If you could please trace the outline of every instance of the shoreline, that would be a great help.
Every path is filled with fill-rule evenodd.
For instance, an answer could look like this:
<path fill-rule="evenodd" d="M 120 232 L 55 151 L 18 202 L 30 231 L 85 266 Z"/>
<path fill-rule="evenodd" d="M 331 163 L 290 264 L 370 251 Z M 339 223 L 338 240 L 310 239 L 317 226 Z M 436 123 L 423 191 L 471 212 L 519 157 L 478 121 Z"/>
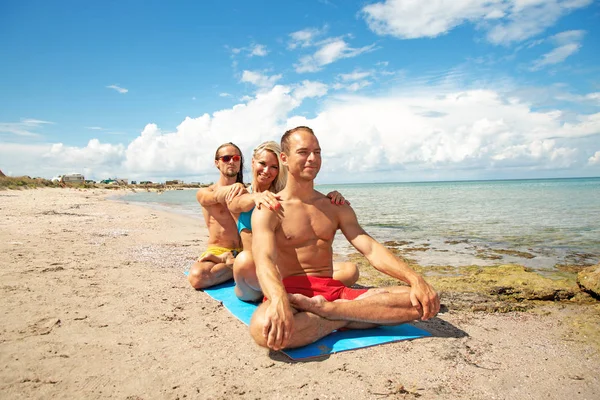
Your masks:
<path fill-rule="evenodd" d="M 559 246 L 556 242 L 546 246 L 543 241 L 545 236 L 535 237 L 524 235 L 519 241 L 517 233 L 512 242 L 500 241 L 491 236 L 486 237 L 474 233 L 470 236 L 448 236 L 439 231 L 430 231 L 427 236 L 424 231 L 417 230 L 413 236 L 399 225 L 387 227 L 370 225 L 368 218 L 361 217 L 359 209 L 365 208 L 358 203 L 359 220 L 368 233 L 403 257 L 424 267 L 460 267 L 469 265 L 490 266 L 509 264 L 517 264 L 537 270 L 544 274 L 567 267 L 573 268 L 591 266 L 600 262 L 600 253 L 587 242 L 585 246 L 577 246 L 574 241 L 576 236 L 564 237 L 564 244 Z M 193 197 L 187 194 L 169 193 L 158 194 L 154 193 L 120 194 L 124 201 L 202 218 L 200 208 Z M 336 256 L 344 260 L 354 253 L 355 249 L 350 245 L 339 231 L 333 245 Z"/>
<path fill-rule="evenodd" d="M 533 301 L 525 311 L 484 309 L 478 311 L 471 306 L 486 304 L 476 293 L 466 292 L 471 282 L 448 282 L 442 293 L 444 312 L 430 321 L 414 323 L 434 336 L 334 354 L 315 361 L 294 363 L 279 353 L 259 348 L 251 341 L 247 327 L 204 293 L 192 290 L 181 272 L 205 249 L 206 231 L 202 220 L 107 199 L 113 190 L 38 189 L 0 192 L 0 255 L 2 279 L 0 302 L 4 314 L 0 327 L 0 359 L 5 367 L 0 370 L 2 391 L 10 398 L 196 398 L 336 398 L 346 398 L 351 387 L 354 399 L 370 399 L 383 396 L 431 399 L 594 398 L 600 391 L 600 303 Z M 490 278 L 480 271 L 473 277 Z"/>
<path fill-rule="evenodd" d="M 436 236 L 425 239 L 406 238 L 402 240 L 398 239 L 389 239 L 398 235 L 393 229 L 387 232 L 380 227 L 364 225 L 365 230 L 399 256 L 408 260 L 413 264 L 432 269 L 471 266 L 491 267 L 509 264 L 515 264 L 534 269 L 543 275 L 552 275 L 563 269 L 580 269 L 600 263 L 600 256 L 572 248 L 556 249 L 547 249 L 540 245 L 530 246 L 525 243 L 519 246 L 515 246 L 508 243 L 486 242 L 474 237 L 470 238 L 456 239 L 440 236 Z M 133 193 L 124 193 L 113 196 L 113 200 L 125 202 L 202 219 L 200 207 L 197 203 L 188 204 L 181 197 L 166 199 L 158 193 L 145 197 L 140 200 L 127 200 Z M 333 244 L 336 260 L 345 261 L 352 257 L 356 251 L 347 241 L 342 234 L 338 231 Z"/>

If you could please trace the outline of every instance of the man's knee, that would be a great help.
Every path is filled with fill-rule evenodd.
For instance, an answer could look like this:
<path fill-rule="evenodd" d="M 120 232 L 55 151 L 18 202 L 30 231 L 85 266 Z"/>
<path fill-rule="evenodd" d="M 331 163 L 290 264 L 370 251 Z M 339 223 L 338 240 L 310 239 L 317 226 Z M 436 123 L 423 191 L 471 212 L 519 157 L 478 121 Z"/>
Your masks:
<path fill-rule="evenodd" d="M 254 276 L 256 275 L 254 262 L 251 253 L 247 251 L 242 251 L 236 258 L 233 267 L 234 272 L 234 276 L 237 276 L 245 278 Z"/>
<path fill-rule="evenodd" d="M 348 269 L 349 273 L 349 277 L 348 280 L 353 282 L 354 283 L 358 280 L 360 276 L 358 266 L 354 263 L 347 263 L 349 264 Z"/>
<path fill-rule="evenodd" d="M 250 329 L 250 333 L 252 337 L 257 344 L 262 347 L 267 347 L 267 341 L 263 334 L 264 318 L 264 313 L 260 306 L 259 307 L 252 316 L 249 327 Z"/>
<path fill-rule="evenodd" d="M 202 267 L 202 263 L 197 262 L 189 269 L 188 280 L 194 289 L 202 289 L 206 287 L 208 275 L 207 271 Z"/>
<path fill-rule="evenodd" d="M 351 262 L 341 262 L 334 264 L 334 279 L 339 280 L 347 286 L 351 286 L 357 282 L 359 278 L 359 272 L 358 268 L 356 264 Z"/>

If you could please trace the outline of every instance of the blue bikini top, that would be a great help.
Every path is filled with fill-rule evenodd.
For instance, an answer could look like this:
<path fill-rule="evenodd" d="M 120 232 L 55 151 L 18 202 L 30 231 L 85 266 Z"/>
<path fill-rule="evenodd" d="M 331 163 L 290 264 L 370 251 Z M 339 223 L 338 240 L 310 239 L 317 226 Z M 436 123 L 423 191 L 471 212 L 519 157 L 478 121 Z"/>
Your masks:
<path fill-rule="evenodd" d="M 252 232 L 251 223 L 251 216 L 254 209 L 253 207 L 250 211 L 240 213 L 237 224 L 238 231 L 240 234 L 243 229 L 247 229 Z"/>

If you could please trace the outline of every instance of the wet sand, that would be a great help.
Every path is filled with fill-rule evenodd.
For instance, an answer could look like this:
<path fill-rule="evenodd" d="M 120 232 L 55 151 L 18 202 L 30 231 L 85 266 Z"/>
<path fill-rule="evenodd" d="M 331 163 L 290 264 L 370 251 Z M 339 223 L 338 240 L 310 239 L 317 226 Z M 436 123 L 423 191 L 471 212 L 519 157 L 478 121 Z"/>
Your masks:
<path fill-rule="evenodd" d="M 445 311 L 431 321 L 415 324 L 431 332 L 433 337 L 394 343 L 336 354 L 306 362 L 293 362 L 284 355 L 257 347 L 250 338 L 247 327 L 203 292 L 192 290 L 182 273 L 205 248 L 206 230 L 201 220 L 105 199 L 114 192 L 104 190 L 40 189 L 20 191 L 0 191 L 0 306 L 0 394 L 6 399 L 57 398 L 181 399 L 185 398 L 240 399 L 340 399 L 409 398 L 440 399 L 595 399 L 600 391 L 600 354 L 591 336 L 600 324 L 600 306 L 543 302 L 525 312 L 488 313 L 453 307 L 456 295 L 466 302 L 471 299 L 458 293 L 446 293 L 442 299 Z"/>

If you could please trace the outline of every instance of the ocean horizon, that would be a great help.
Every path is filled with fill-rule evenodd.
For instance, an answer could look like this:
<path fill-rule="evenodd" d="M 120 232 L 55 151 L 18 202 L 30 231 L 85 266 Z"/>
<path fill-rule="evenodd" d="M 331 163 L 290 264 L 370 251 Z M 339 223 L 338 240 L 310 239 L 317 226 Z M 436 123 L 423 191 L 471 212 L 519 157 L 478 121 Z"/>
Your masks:
<path fill-rule="evenodd" d="M 577 266 L 593 265 L 600 262 L 600 177 L 580 178 L 514 179 L 422 182 L 368 183 L 351 183 L 316 185 L 316 189 L 325 194 L 332 190 L 340 191 L 351 204 L 363 229 L 378 241 L 398 250 L 403 256 L 423 266 L 455 266 L 472 265 L 489 266 L 513 263 L 540 270 L 556 270 L 560 265 Z M 119 200 L 189 215 L 204 224 L 200 207 L 195 198 L 196 190 L 170 190 L 160 194 L 155 192 L 140 192 L 117 197 Z M 333 245 L 338 258 L 343 259 L 356 252 L 339 231 Z"/>

